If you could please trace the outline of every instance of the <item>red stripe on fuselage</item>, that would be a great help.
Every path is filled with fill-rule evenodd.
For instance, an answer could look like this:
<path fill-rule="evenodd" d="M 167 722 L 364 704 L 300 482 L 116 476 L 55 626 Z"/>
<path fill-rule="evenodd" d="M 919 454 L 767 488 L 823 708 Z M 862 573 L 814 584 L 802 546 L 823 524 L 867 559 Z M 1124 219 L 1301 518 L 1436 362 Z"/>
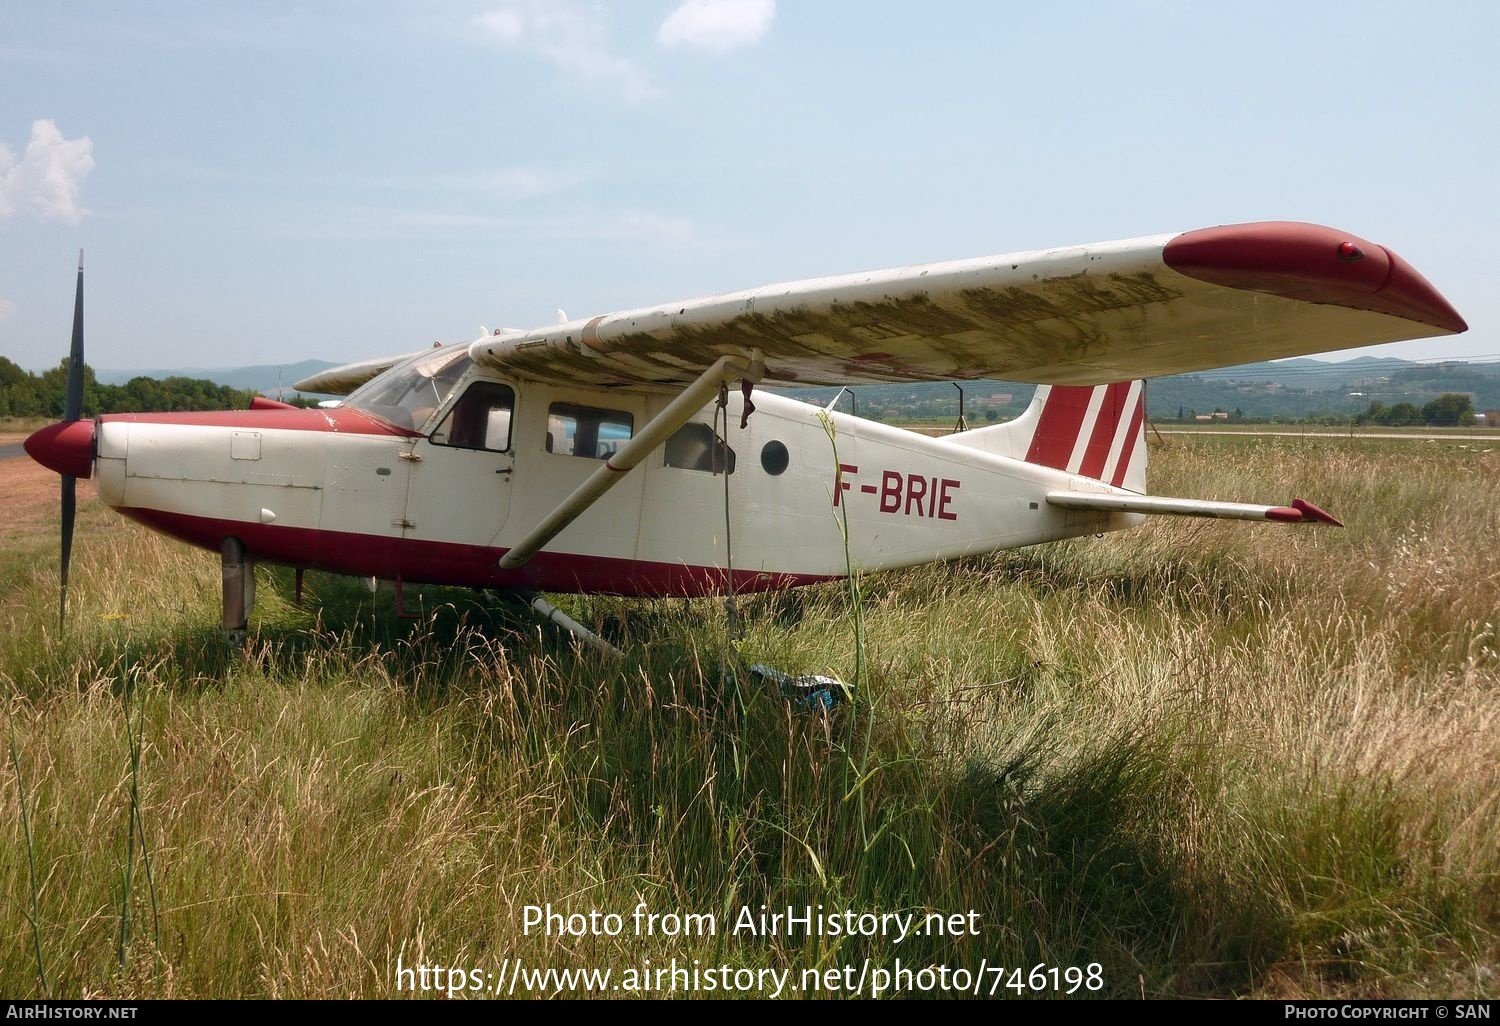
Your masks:
<path fill-rule="evenodd" d="M 1094 424 L 1079 472 L 1084 476 L 1097 479 L 1103 473 L 1113 441 L 1121 420 L 1126 414 L 1124 407 L 1131 383 L 1127 381 L 1108 384 Z"/>
<path fill-rule="evenodd" d="M 216 552 L 226 537 L 240 538 L 254 560 L 352 575 L 475 588 L 530 588 L 555 592 L 597 593 L 639 597 L 696 597 L 721 592 L 728 582 L 724 568 L 542 551 L 515 570 L 500 570 L 498 562 L 508 549 L 233 521 L 139 508 L 122 508 L 118 511 L 149 527 Z M 818 583 L 838 576 L 735 570 L 734 581 L 737 592 L 764 591 Z"/>
<path fill-rule="evenodd" d="M 304 409 L 287 407 L 238 411 L 159 413 L 131 413 L 104 415 L 98 419 L 102 422 L 118 422 L 206 427 L 327 432 L 409 438 L 421 437 L 418 432 L 398 427 L 352 408 Z"/>
<path fill-rule="evenodd" d="M 1110 483 L 1117 487 L 1123 487 L 1123 483 L 1127 475 L 1137 438 L 1141 433 L 1144 416 L 1145 398 L 1145 387 L 1140 390 L 1131 418 L 1116 470 Z"/>
<path fill-rule="evenodd" d="M 1026 462 L 1066 470 L 1080 431 L 1093 390 L 1092 386 L 1053 386 L 1045 402 L 1025 458 Z"/>

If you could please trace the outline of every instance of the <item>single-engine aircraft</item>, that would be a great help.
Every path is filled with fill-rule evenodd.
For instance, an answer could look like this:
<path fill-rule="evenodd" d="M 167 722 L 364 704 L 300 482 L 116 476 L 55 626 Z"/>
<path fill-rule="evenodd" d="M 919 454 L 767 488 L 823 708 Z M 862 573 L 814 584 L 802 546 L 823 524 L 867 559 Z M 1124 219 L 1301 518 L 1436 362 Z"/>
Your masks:
<path fill-rule="evenodd" d="M 1295 222 L 1264 222 L 786 283 L 522 330 L 484 330 L 476 340 L 338 367 L 295 383 L 300 391 L 345 397 L 309 410 L 258 397 L 247 412 L 115 414 L 82 421 L 82 259 L 80 263 L 64 421 L 39 430 L 24 443 L 31 456 L 62 476 L 63 609 L 77 478 L 96 477 L 103 502 L 149 527 L 222 554 L 224 631 L 242 639 L 254 599 L 254 563 L 274 563 L 307 568 L 395 581 L 431 583 L 517 591 L 678 597 L 787 588 L 845 576 L 844 518 L 852 563 L 868 572 L 1128 528 L 1155 514 L 1313 524 L 1339 522 L 1307 500 L 1267 505 L 1148 495 L 1144 378 L 1464 331 L 1467 323 L 1419 273 L 1386 247 L 1332 228 Z M 752 389 L 756 384 L 827 385 L 982 378 L 1038 383 L 1030 408 L 1014 420 L 937 439 Z M 537 596 L 533 608 L 593 643 L 603 642 Z"/>

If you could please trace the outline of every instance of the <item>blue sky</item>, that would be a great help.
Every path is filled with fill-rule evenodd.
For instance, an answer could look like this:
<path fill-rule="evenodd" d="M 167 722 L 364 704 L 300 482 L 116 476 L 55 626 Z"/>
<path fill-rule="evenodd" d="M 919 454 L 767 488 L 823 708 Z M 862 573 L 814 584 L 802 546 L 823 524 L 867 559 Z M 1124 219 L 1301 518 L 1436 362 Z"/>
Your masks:
<path fill-rule="evenodd" d="M 480 325 L 529 327 L 578 316 L 803 277 L 1264 219 L 1308 220 L 1337 226 L 1392 247 L 1431 279 L 1470 321 L 1468 335 L 1381 349 L 1411 359 L 1500 354 L 1494 241 L 1500 233 L 1499 6 L 1486 3 L 993 3 L 824 0 L 513 0 L 389 3 L 49 3 L 0 6 L 0 353 L 36 370 L 66 353 L 75 250 L 88 250 L 88 360 L 98 367 L 218 367 L 316 358 L 350 360 L 474 337 Z"/>

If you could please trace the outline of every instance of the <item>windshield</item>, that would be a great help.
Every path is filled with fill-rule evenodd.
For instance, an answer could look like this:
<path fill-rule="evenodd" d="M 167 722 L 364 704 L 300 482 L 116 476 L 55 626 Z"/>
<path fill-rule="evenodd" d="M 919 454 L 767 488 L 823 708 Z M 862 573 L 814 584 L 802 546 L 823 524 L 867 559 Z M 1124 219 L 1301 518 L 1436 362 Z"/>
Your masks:
<path fill-rule="evenodd" d="M 472 365 L 465 345 L 434 350 L 392 368 L 376 377 L 347 397 L 342 406 L 360 410 L 402 428 L 419 429 L 443 403 Z"/>

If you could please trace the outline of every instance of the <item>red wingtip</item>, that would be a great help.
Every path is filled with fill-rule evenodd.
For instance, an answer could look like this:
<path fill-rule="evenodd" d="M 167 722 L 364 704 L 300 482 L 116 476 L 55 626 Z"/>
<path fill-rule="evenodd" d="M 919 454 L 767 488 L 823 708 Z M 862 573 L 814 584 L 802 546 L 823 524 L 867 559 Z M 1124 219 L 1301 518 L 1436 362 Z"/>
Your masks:
<path fill-rule="evenodd" d="M 1387 248 L 1325 226 L 1291 222 L 1257 222 L 1190 231 L 1171 239 L 1163 249 L 1163 262 L 1181 274 L 1226 287 L 1266 293 L 1309 302 L 1338 305 L 1404 318 L 1457 334 L 1468 329 L 1465 320 L 1423 276 Z"/>
<path fill-rule="evenodd" d="M 1303 519 L 1311 521 L 1324 523 L 1334 526 L 1341 527 L 1345 526 L 1342 522 L 1317 506 L 1305 500 L 1299 498 L 1294 500 L 1292 506 L 1302 514 Z"/>

